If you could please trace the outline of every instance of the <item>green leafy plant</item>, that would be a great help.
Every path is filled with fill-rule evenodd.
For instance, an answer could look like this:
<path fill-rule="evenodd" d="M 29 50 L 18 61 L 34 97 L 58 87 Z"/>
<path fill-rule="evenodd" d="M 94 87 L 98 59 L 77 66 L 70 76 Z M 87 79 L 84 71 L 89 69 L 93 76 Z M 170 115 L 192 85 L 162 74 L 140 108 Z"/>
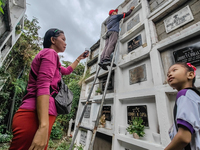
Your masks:
<path fill-rule="evenodd" d="M 144 125 L 142 125 L 143 121 L 141 118 L 142 117 L 137 117 L 133 118 L 134 119 L 130 122 L 131 124 L 126 129 L 130 134 L 137 133 L 139 137 L 143 137 L 145 135 L 144 130 Z"/>
<path fill-rule="evenodd" d="M 54 148 L 55 144 L 51 138 L 48 143 L 48 147 L 50 148 Z"/>
<path fill-rule="evenodd" d="M 57 150 L 68 150 L 70 146 L 70 144 L 66 142 L 62 142 L 56 149 Z"/>
<path fill-rule="evenodd" d="M 48 143 L 48 148 L 54 148 L 54 149 L 58 147 L 59 145 L 59 144 L 55 142 L 51 139 L 50 139 Z"/>
<path fill-rule="evenodd" d="M 36 54 L 40 51 L 40 47 L 41 39 L 38 34 L 38 30 L 41 28 L 38 26 L 38 22 L 39 23 L 36 18 L 32 19 L 30 22 L 25 15 L 24 22 L 24 30 L 18 40 L 12 48 L 12 49 L 5 60 L 1 68 L 0 69 L 0 85 L 2 89 L 1 88 L 0 97 L 0 114 L 1 118 L 0 120 L 0 124 L 5 126 L 0 126 L 0 132 L 1 134 L 5 134 L 7 129 L 8 129 L 7 125 L 10 120 L 8 119 L 10 114 L 14 114 L 18 109 L 21 103 L 29 76 L 30 68 L 31 63 Z M 3 4 L 1 7 L 5 6 L 7 0 L 0 0 Z M 11 107 L 14 102 L 14 109 L 11 110 Z M 0 16 L 2 15 L 0 11 Z"/>
<path fill-rule="evenodd" d="M 98 87 L 98 90 L 97 88 L 96 93 L 98 93 L 102 94 L 102 90 Z"/>
<path fill-rule="evenodd" d="M 59 122 L 57 122 L 59 121 L 55 122 L 52 128 L 52 129 L 50 137 L 51 139 L 60 140 L 62 138 L 63 134 L 62 130 L 63 130 Z"/>
<path fill-rule="evenodd" d="M 81 145 L 76 145 L 75 143 L 74 148 L 76 148 L 76 150 L 83 150 L 84 149 L 84 145 L 80 144 Z"/>
<path fill-rule="evenodd" d="M 0 146 L 0 150 L 8 150 L 10 146 L 9 145 L 8 143 L 4 143 L 2 146 L 1 148 Z"/>
<path fill-rule="evenodd" d="M 12 138 L 12 134 L 9 132 L 4 133 L 6 134 L 1 134 L 0 132 L 0 143 L 3 143 L 10 142 Z"/>
<path fill-rule="evenodd" d="M 2 7 L 3 3 L 2 0 L 0 0 L 0 11 L 3 15 L 4 14 L 3 7 L 2 9 L 3 5 Z"/>
<path fill-rule="evenodd" d="M 0 134 L 3 133 L 5 133 L 6 129 L 6 125 L 2 124 L 1 126 L 0 124 Z M 1 118 L 3 119 L 2 115 Z"/>

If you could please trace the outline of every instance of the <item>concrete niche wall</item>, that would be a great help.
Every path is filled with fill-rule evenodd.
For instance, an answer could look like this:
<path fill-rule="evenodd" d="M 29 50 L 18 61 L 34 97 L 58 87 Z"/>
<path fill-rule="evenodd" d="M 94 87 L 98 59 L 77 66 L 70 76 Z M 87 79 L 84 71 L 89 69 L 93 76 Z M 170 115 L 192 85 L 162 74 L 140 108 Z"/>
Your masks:
<path fill-rule="evenodd" d="M 91 89 L 93 82 L 90 82 L 86 84 L 86 88 L 85 95 L 84 94 L 85 98 L 87 98 Z M 94 86 L 91 96 L 91 99 L 95 94 L 95 88 Z"/>
<path fill-rule="evenodd" d="M 180 7 L 179 8 L 172 11 L 167 15 L 161 19 L 157 22 L 155 24 L 157 32 L 158 38 L 160 40 L 162 40 L 166 38 L 183 30 L 196 23 L 200 21 L 200 1 L 198 0 L 191 0 L 193 1 L 188 1 L 185 3 Z M 171 31 L 170 33 L 166 33 L 164 22 L 165 19 L 176 13 L 182 9 L 183 9 L 187 6 L 189 6 L 189 8 L 191 11 L 191 15 L 194 19 L 187 23 L 181 26 L 175 30 Z M 176 22 L 175 18 L 174 21 L 175 22 Z M 159 0 L 154 0 L 157 1 Z M 182 12 L 178 13 L 179 14 Z"/>
<path fill-rule="evenodd" d="M 113 108 L 113 104 L 108 104 L 110 103 L 106 104 L 103 105 L 103 109 L 102 114 L 105 114 L 106 116 L 106 121 L 105 128 L 108 129 L 112 129 L 113 127 L 113 113 L 114 109 Z"/>
<path fill-rule="evenodd" d="M 195 36 L 197 37 L 192 38 L 189 40 L 187 40 L 183 42 L 177 44 L 168 48 L 167 48 L 164 50 L 160 52 L 161 56 L 162 64 L 164 71 L 165 78 L 164 79 L 166 80 L 162 82 L 165 84 L 167 84 L 166 77 L 167 79 L 167 74 L 169 67 L 175 63 L 176 61 L 175 62 L 174 52 L 175 52 L 179 50 L 188 50 L 188 52 L 190 52 L 189 49 L 191 48 L 198 47 L 199 50 L 200 46 L 200 41 L 199 43 L 200 36 Z M 185 61 L 188 62 L 188 60 L 194 61 L 192 60 L 195 59 L 196 59 L 197 63 L 193 64 L 197 67 L 196 75 L 200 74 L 200 69 L 197 68 L 200 68 L 200 63 L 198 63 L 199 58 L 200 56 L 199 51 L 198 53 L 196 49 L 195 51 L 196 53 L 193 57 L 192 55 L 186 59 L 182 60 L 185 62 Z"/>
<path fill-rule="evenodd" d="M 121 144 L 119 145 L 123 146 L 118 150 L 147 150 L 147 149 L 134 145 L 124 142 L 120 142 Z"/>
<path fill-rule="evenodd" d="M 134 36 L 131 37 L 126 40 L 126 42 L 122 43 L 120 47 L 120 53 L 124 59 L 125 59 L 125 58 L 127 55 L 135 53 L 143 49 L 145 43 L 147 43 L 146 39 L 146 35 L 144 30 L 140 32 Z M 132 41 L 134 41 L 133 46 L 135 46 L 131 51 L 129 50 L 130 46 L 130 44 L 128 44 Z"/>
<path fill-rule="evenodd" d="M 148 116 L 145 116 L 146 120 L 145 135 L 142 139 L 141 137 L 142 140 L 147 141 L 153 142 L 158 144 L 157 141 L 154 140 L 154 136 L 158 136 L 159 137 L 160 132 L 158 124 L 158 119 L 156 105 L 154 96 L 152 96 L 148 98 L 143 97 L 133 98 L 122 99 L 120 100 L 121 104 L 121 114 L 123 114 L 123 117 L 120 118 L 118 127 L 118 134 L 122 136 L 124 136 L 128 138 L 133 138 L 133 135 L 128 133 L 126 130 L 129 124 L 128 123 L 128 117 L 130 120 L 130 110 L 128 113 L 128 109 L 133 106 L 134 107 L 139 109 L 135 111 L 133 111 L 136 118 L 138 116 L 137 111 L 140 115 L 141 110 L 140 112 L 141 107 L 145 106 L 146 112 L 144 113 Z M 132 117 L 134 117 L 133 115 Z"/>
<path fill-rule="evenodd" d="M 90 124 L 90 118 L 92 117 L 90 115 L 88 115 L 88 111 L 84 113 L 84 117 L 83 117 L 82 124 L 81 124 L 82 126 L 88 126 L 88 124 Z M 81 115 L 83 109 L 83 106 L 85 105 L 85 102 L 81 102 L 81 104 L 79 106 L 81 108 L 79 109 L 81 111 L 81 113 L 79 113 L 79 116 L 76 117 L 79 119 Z M 86 115 L 90 117 L 86 117 Z M 91 106 L 91 105 L 90 105 Z M 91 109 L 90 109 L 91 110 Z M 87 113 L 87 114 L 86 113 Z"/>
<path fill-rule="evenodd" d="M 152 12 L 161 6 L 168 1 L 170 0 L 147 0 L 149 1 L 150 11 Z"/>
<path fill-rule="evenodd" d="M 105 128 L 98 128 L 98 131 L 101 132 L 105 132 L 105 130 L 109 130 L 107 131 L 106 132 L 111 135 L 113 131 L 111 130 L 113 130 L 114 118 L 114 111 L 113 100 L 111 99 L 107 100 L 109 99 L 106 99 L 103 106 L 102 114 L 105 114 L 106 116 L 106 121 Z M 94 123 L 96 121 L 97 117 L 97 115 L 100 105 L 98 102 L 101 102 L 98 100 L 96 100 L 97 103 L 93 103 L 91 109 L 91 121 Z M 108 108 L 110 109 L 107 109 Z"/>
<path fill-rule="evenodd" d="M 121 27 L 122 27 L 121 30 L 121 35 L 125 34 L 127 32 L 131 32 L 129 31 L 133 28 L 136 28 L 141 25 L 141 22 L 143 22 L 144 18 L 142 14 L 142 10 L 140 10 L 135 13 L 131 15 L 131 17 L 126 18 L 128 19 L 124 19 L 123 23 Z"/>
<path fill-rule="evenodd" d="M 127 92 L 131 91 L 136 90 L 153 87 L 153 79 L 152 75 L 151 64 L 149 59 L 148 59 L 141 61 L 133 65 L 129 66 L 126 67 L 122 69 L 122 73 L 120 79 L 121 80 L 122 80 L 120 88 L 120 93 Z"/>

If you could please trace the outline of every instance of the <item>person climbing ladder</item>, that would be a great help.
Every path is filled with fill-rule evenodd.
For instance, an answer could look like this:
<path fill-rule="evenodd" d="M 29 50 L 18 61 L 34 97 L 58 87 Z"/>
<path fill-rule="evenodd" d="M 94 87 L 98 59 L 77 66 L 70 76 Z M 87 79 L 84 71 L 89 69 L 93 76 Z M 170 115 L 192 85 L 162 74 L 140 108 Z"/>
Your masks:
<path fill-rule="evenodd" d="M 106 39 L 106 43 L 103 51 L 101 57 L 100 63 L 98 64 L 102 69 L 107 70 L 108 70 L 107 66 L 110 66 L 111 62 L 110 56 L 111 54 L 114 50 L 118 39 L 119 29 L 119 23 L 121 19 L 126 17 L 129 16 L 134 8 L 134 6 L 133 5 L 127 13 L 119 14 L 118 13 L 118 9 L 112 10 L 109 11 L 109 15 L 108 19 L 107 19 L 105 24 L 107 28 Z M 113 67 L 117 66 L 113 64 Z"/>

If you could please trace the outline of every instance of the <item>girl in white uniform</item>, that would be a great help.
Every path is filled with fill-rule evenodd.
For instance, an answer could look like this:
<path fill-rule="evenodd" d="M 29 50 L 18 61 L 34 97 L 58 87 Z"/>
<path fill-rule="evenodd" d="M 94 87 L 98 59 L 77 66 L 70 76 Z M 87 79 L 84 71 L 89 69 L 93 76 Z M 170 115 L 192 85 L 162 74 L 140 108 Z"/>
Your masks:
<path fill-rule="evenodd" d="M 169 134 L 172 141 L 170 143 L 165 149 L 166 150 L 200 150 L 200 92 L 196 89 L 194 85 L 196 68 L 192 65 L 189 63 L 176 63 L 170 67 L 168 71 L 167 78 L 168 83 L 170 86 L 178 91 L 174 108 L 174 124 L 170 129 Z"/>

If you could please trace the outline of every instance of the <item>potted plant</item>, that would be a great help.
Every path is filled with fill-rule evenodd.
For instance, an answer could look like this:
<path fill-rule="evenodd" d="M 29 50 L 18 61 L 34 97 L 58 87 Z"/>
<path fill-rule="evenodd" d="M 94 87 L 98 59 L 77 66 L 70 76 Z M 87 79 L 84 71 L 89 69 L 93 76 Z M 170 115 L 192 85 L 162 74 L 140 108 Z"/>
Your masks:
<path fill-rule="evenodd" d="M 145 135 L 144 130 L 144 125 L 142 125 L 143 121 L 141 118 L 142 117 L 135 117 L 134 119 L 133 117 L 133 121 L 132 119 L 130 126 L 125 129 L 131 134 L 133 134 L 133 137 L 137 139 L 139 139 L 139 137 L 143 137 Z"/>
<path fill-rule="evenodd" d="M 102 92 L 100 88 L 98 86 L 98 90 L 97 88 L 96 92 L 98 95 L 102 94 Z"/>

